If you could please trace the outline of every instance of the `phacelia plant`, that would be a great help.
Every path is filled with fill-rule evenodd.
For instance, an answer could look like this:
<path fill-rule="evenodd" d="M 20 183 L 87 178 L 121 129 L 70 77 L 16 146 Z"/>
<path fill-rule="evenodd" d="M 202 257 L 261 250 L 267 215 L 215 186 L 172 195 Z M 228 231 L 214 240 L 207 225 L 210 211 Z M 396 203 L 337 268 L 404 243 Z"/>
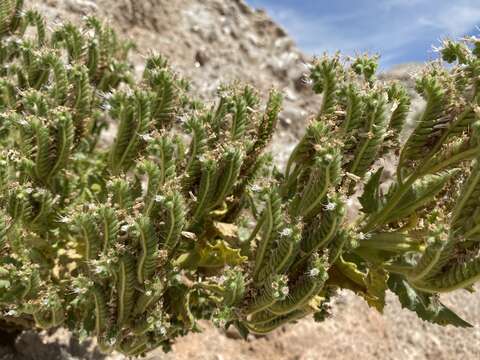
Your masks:
<path fill-rule="evenodd" d="M 403 129 L 410 108 L 410 96 L 400 84 L 376 80 L 376 59 L 364 56 L 348 61 L 337 56 L 319 58 L 312 64 L 310 76 L 314 92 L 322 95 L 320 111 L 291 155 L 284 172 L 276 168 L 265 150 L 271 139 L 281 107 L 281 95 L 273 90 L 262 110 L 260 96 L 251 87 L 222 87 L 218 100 L 207 105 L 188 96 L 188 84 L 171 71 L 165 58 L 152 54 L 147 59 L 142 77 L 137 80 L 127 54 L 132 45 L 117 38 L 114 30 L 90 16 L 81 29 L 68 22 L 48 32 L 39 12 L 22 10 L 22 0 L 0 0 L 0 326 L 4 331 L 63 326 L 80 336 L 95 336 L 102 351 L 116 350 L 135 357 L 159 346 L 167 350 L 175 337 L 199 330 L 198 319 L 210 319 L 219 327 L 235 326 L 242 334 L 263 334 L 310 314 L 320 321 L 328 316 L 329 302 L 338 289 L 350 289 L 382 312 L 388 288 L 397 295 L 401 303 L 423 319 L 442 325 L 471 326 L 442 304 L 437 294 L 462 289 L 472 290 L 480 275 L 480 137 L 479 117 L 480 41 L 474 38 L 458 43 L 446 41 L 440 55 L 453 66 L 442 66 L 441 60 L 426 67 L 417 80 L 417 90 L 427 102 L 412 131 Z M 393 177 L 385 175 L 377 160 L 386 156 L 398 159 Z M 113 140 L 106 136 L 108 129 L 114 133 Z"/>

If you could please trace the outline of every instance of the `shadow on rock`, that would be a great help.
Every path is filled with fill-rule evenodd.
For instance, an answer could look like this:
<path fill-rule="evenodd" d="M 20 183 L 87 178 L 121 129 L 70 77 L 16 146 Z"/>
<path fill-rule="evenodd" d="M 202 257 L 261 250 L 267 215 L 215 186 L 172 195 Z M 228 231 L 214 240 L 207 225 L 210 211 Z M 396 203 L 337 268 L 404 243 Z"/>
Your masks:
<path fill-rule="evenodd" d="M 93 341 L 89 340 L 81 342 L 64 329 L 59 329 L 54 331 L 44 331 L 39 333 L 32 331 L 26 331 L 21 334 L 10 344 L 0 344 L 0 360 L 73 360 L 77 359 L 94 360 L 102 360 L 106 357 L 96 349 Z"/>

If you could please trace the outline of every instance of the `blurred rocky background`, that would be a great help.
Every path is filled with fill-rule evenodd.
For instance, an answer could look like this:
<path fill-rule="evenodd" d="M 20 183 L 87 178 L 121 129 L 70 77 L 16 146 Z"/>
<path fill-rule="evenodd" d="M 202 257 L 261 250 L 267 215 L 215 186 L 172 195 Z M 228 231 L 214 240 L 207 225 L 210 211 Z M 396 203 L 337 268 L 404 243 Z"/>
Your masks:
<path fill-rule="evenodd" d="M 144 55 L 152 50 L 167 56 L 176 71 L 191 81 L 193 94 L 204 99 L 211 99 L 220 84 L 236 81 L 250 83 L 265 94 L 272 87 L 282 90 L 285 95 L 285 104 L 272 148 L 279 165 L 284 161 L 303 132 L 306 124 L 315 113 L 320 100 L 303 80 L 309 58 L 299 50 L 289 35 L 262 10 L 252 9 L 242 0 L 26 0 L 27 6 L 37 8 L 55 23 L 67 21 L 79 22 L 86 14 L 94 14 L 108 20 L 122 35 L 134 40 L 139 47 L 132 57 L 140 73 Z M 386 309 L 383 315 L 368 307 L 365 302 L 346 291 L 336 298 L 332 311 L 333 316 L 321 324 L 307 318 L 294 325 L 288 325 L 265 337 L 241 340 L 235 332 L 225 332 L 202 322 L 203 332 L 180 339 L 174 346 L 174 351 L 168 354 L 158 351 L 148 355 L 147 359 L 208 360 L 284 359 L 293 360 L 348 359 L 362 360 L 373 359 L 411 360 L 424 359 L 446 360 L 457 359 L 480 359 L 480 296 L 459 292 L 445 297 L 443 301 L 476 326 L 470 329 L 436 326 L 419 320 L 415 314 L 403 309 L 393 296 L 388 296 Z M 80 344 L 65 330 L 39 334 L 28 332 L 18 338 L 14 349 L 3 346 L 0 338 L 0 360 L 124 359 L 115 353 L 105 358 L 95 350 L 95 345 L 90 342 Z M 414 95 L 412 77 L 419 68 L 418 64 L 401 65 L 381 74 L 379 78 L 387 80 L 396 79 L 405 83 Z M 422 101 L 415 96 L 412 114 L 422 106 Z"/>

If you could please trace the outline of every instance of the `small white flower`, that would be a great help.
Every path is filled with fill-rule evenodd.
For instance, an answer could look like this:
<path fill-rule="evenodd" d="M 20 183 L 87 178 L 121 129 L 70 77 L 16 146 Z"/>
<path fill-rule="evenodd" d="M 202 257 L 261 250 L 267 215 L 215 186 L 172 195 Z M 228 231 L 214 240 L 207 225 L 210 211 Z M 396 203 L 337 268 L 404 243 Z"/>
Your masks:
<path fill-rule="evenodd" d="M 112 98 L 113 96 L 113 92 L 107 91 L 109 92 L 101 92 L 100 91 L 99 96 L 102 98 L 106 100 L 108 100 Z"/>
<path fill-rule="evenodd" d="M 161 335 L 166 335 L 167 331 L 165 327 L 164 326 L 159 324 L 158 326 L 157 324 L 157 329 Z"/>
<path fill-rule="evenodd" d="M 101 274 L 104 273 L 106 269 L 105 268 L 104 266 L 97 266 L 94 268 L 94 272 L 97 274 Z"/>
<path fill-rule="evenodd" d="M 121 226 L 120 229 L 121 231 L 125 232 L 132 226 L 129 224 L 125 224 Z"/>
<path fill-rule="evenodd" d="M 284 286 L 283 288 L 282 286 L 281 293 L 285 296 L 289 294 L 289 290 L 288 286 Z"/>
<path fill-rule="evenodd" d="M 259 185 L 255 184 L 253 184 L 250 188 L 252 192 L 257 192 L 261 191 L 261 189 Z"/>
<path fill-rule="evenodd" d="M 362 232 L 359 232 L 358 235 L 358 239 L 361 240 L 365 240 L 369 238 L 371 236 Z"/>
<path fill-rule="evenodd" d="M 309 274 L 309 276 L 314 277 L 318 276 L 320 272 L 320 270 L 316 268 L 312 268 L 314 269 L 310 269 Z"/>
<path fill-rule="evenodd" d="M 74 293 L 79 294 L 83 294 L 87 291 L 86 290 L 85 288 L 75 287 L 73 290 Z"/>
<path fill-rule="evenodd" d="M 101 109 L 108 112 L 109 111 L 113 108 L 112 107 L 110 103 L 105 103 L 101 105 Z"/>
<path fill-rule="evenodd" d="M 67 216 L 62 216 L 61 218 L 60 216 L 59 222 L 64 223 L 68 223 L 70 222 L 70 218 Z"/>
<path fill-rule="evenodd" d="M 147 134 L 143 134 L 139 136 L 143 139 L 141 140 L 147 141 L 147 142 L 152 140 L 154 139 L 153 136 L 149 135 L 151 134 L 145 133 Z"/>
<path fill-rule="evenodd" d="M 15 316 L 17 313 L 17 311 L 13 309 L 10 310 L 5 313 L 7 316 Z"/>
<path fill-rule="evenodd" d="M 328 202 L 324 207 L 325 210 L 327 211 L 331 211 L 335 210 L 336 206 L 336 204 L 332 202 Z"/>
<path fill-rule="evenodd" d="M 287 237 L 291 235 L 293 231 L 292 230 L 291 228 L 285 228 L 280 232 L 280 236 L 285 237 Z"/>
<path fill-rule="evenodd" d="M 156 195 L 154 199 L 155 202 L 163 202 L 165 199 L 165 197 L 161 195 Z"/>
<path fill-rule="evenodd" d="M 330 154 L 326 154 L 325 153 L 324 158 L 327 162 L 331 162 L 333 160 L 333 156 Z"/>

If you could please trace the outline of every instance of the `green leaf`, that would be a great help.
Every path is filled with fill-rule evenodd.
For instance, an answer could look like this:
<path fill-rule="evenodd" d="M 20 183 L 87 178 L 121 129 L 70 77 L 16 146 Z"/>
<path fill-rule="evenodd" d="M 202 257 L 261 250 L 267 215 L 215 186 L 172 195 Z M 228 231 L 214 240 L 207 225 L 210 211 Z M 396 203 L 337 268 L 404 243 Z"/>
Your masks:
<path fill-rule="evenodd" d="M 340 71 L 339 66 L 339 60 L 337 57 L 330 59 L 325 57 L 314 65 L 310 75 L 313 82 L 313 89 L 315 93 L 323 95 L 321 108 L 319 114 L 324 115 L 330 114 L 334 111 L 336 102 L 336 92 L 338 85 L 338 76 Z"/>
<path fill-rule="evenodd" d="M 8 33 L 11 21 L 14 13 L 15 7 L 15 1 L 11 0 L 5 0 L 0 3 L 0 35 L 2 36 Z"/>
<path fill-rule="evenodd" d="M 385 168 L 381 167 L 372 175 L 366 184 L 364 190 L 363 194 L 359 198 L 360 203 L 362 206 L 361 211 L 367 214 L 372 213 L 378 211 L 381 205 L 380 190 L 380 180 L 384 169 Z"/>
<path fill-rule="evenodd" d="M 402 169 L 406 164 L 406 160 L 417 160 L 422 158 L 429 150 L 428 146 L 432 146 L 434 134 L 439 132 L 434 131 L 434 127 L 438 124 L 447 102 L 445 99 L 445 91 L 442 87 L 439 77 L 432 74 L 428 74 L 417 80 L 417 91 L 422 94 L 426 101 L 426 105 L 424 110 L 418 121 L 415 129 L 411 134 L 403 148 L 399 161 L 399 169 Z"/>
<path fill-rule="evenodd" d="M 398 83 L 393 83 L 389 88 L 387 92 L 388 94 L 389 102 L 395 104 L 392 113 L 390 117 L 389 126 L 390 136 L 389 134 L 388 140 L 392 140 L 395 142 L 397 142 L 402 131 L 410 110 L 411 101 L 406 88 Z"/>
<path fill-rule="evenodd" d="M 417 313 L 420 318 L 426 321 L 441 325 L 452 325 L 458 327 L 472 327 L 472 325 L 461 318 L 432 295 L 417 290 L 410 286 L 406 279 L 400 275 L 395 274 L 391 274 L 388 283 L 389 289 L 397 295 L 403 308 L 406 308 Z"/>
<path fill-rule="evenodd" d="M 460 170 L 458 169 L 450 169 L 452 170 L 443 171 L 436 174 L 429 174 L 417 180 L 406 194 L 401 199 L 395 210 L 391 212 L 390 216 L 388 216 L 386 222 L 391 222 L 403 219 L 414 213 L 414 211 L 423 207 L 432 202 L 435 198 L 444 188 L 447 184 Z"/>
<path fill-rule="evenodd" d="M 387 114 L 386 101 L 382 93 L 373 92 L 365 99 L 366 103 L 364 118 L 365 116 L 365 125 L 363 130 L 363 134 L 359 134 L 360 140 L 355 149 L 353 159 L 349 166 L 349 172 L 358 176 L 363 177 L 377 159 L 387 132 Z"/>
<path fill-rule="evenodd" d="M 228 306 L 232 306 L 237 304 L 243 299 L 245 292 L 245 280 L 241 272 L 232 272 L 232 275 L 228 277 L 224 284 L 225 289 L 224 298 L 224 303 Z"/>

